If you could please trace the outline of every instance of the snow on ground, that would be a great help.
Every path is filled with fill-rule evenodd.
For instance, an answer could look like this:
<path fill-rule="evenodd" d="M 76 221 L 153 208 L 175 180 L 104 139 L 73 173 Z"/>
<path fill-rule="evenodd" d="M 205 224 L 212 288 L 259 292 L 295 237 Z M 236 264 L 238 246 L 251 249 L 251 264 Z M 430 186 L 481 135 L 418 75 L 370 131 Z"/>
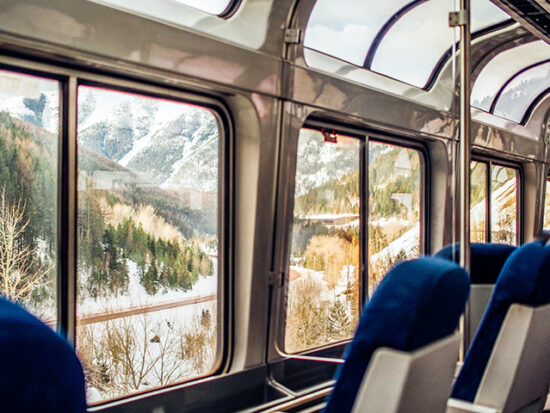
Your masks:
<path fill-rule="evenodd" d="M 405 251 L 408 256 L 410 252 L 418 249 L 420 233 L 420 224 L 419 222 L 398 238 L 393 241 L 386 247 L 377 253 L 370 255 L 370 262 L 374 265 L 387 258 L 393 258 L 399 255 L 401 251 Z"/>
<path fill-rule="evenodd" d="M 369 224 L 376 226 L 398 225 L 404 227 L 411 225 L 411 221 L 401 218 L 394 216 L 389 218 L 383 217 L 379 218 L 375 220 L 371 220 Z"/>
<path fill-rule="evenodd" d="M 79 316 L 105 312 L 106 311 L 119 311 L 149 305 L 169 303 L 184 299 L 208 295 L 217 292 L 217 276 L 215 275 L 205 277 L 199 276 L 199 279 L 190 291 L 170 290 L 164 293 L 160 292 L 155 295 L 149 295 L 141 284 L 137 264 L 130 260 L 127 260 L 129 278 L 128 293 L 114 297 L 99 297 L 95 300 L 92 296 L 78 302 L 78 312 Z M 214 274 L 217 274 L 217 269 L 216 260 L 213 260 L 214 264 Z"/>
<path fill-rule="evenodd" d="M 343 295 L 348 288 L 349 283 L 351 283 L 355 275 L 355 266 L 349 265 L 344 265 L 340 273 L 340 278 L 334 289 L 329 289 L 329 288 L 324 276 L 324 272 L 311 270 L 303 267 L 295 266 L 290 266 L 291 277 L 290 282 L 296 289 L 299 283 L 308 284 L 312 284 L 320 289 L 318 297 L 319 301 L 332 301 L 337 297 Z"/>
<path fill-rule="evenodd" d="M 345 218 L 350 218 L 357 217 L 358 213 L 350 213 L 338 214 L 330 213 L 326 213 L 324 214 L 316 214 L 307 216 L 305 219 L 312 220 L 331 220 Z"/>

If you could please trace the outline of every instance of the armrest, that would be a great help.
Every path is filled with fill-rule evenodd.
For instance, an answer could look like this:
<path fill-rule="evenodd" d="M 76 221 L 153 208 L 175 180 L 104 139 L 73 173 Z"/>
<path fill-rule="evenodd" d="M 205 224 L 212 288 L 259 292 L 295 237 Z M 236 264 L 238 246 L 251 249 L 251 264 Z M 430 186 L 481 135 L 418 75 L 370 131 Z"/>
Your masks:
<path fill-rule="evenodd" d="M 458 399 L 454 399 L 450 398 L 447 403 L 446 413 L 500 413 L 501 411 L 497 409 L 480 405 L 478 405 Z"/>

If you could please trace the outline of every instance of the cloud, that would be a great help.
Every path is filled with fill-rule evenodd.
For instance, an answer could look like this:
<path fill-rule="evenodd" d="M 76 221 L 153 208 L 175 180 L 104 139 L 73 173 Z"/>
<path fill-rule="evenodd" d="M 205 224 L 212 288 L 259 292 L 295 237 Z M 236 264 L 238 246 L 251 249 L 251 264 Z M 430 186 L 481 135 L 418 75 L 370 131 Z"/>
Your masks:
<path fill-rule="evenodd" d="M 357 65 L 362 66 L 374 34 L 367 26 L 362 26 L 351 24 L 344 26 L 342 32 L 328 27 L 319 25 L 308 27 L 304 41 L 305 46 L 339 58 Z"/>

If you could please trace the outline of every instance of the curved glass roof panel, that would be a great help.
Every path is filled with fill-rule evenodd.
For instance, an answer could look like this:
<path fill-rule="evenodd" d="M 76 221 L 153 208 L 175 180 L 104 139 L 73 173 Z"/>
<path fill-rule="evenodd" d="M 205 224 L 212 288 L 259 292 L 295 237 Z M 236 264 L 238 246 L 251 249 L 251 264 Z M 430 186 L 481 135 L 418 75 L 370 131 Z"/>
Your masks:
<path fill-rule="evenodd" d="M 494 110 L 494 114 L 516 122 L 521 123 L 526 112 L 533 102 L 550 87 L 550 62 L 546 62 L 526 70 L 520 73 L 511 80 L 502 90 L 497 99 Z"/>
<path fill-rule="evenodd" d="M 387 0 L 383 2 L 375 0 L 317 0 L 309 19 L 305 34 L 304 45 L 307 47 L 419 87 L 425 87 L 438 62 L 454 42 L 453 29 L 448 27 L 448 14 L 451 10 L 452 0 Z M 508 15 L 502 11 L 488 0 L 472 0 L 472 30 L 477 31 L 509 19 Z"/>
<path fill-rule="evenodd" d="M 407 13 L 393 25 L 381 42 L 375 55 L 370 69 L 419 87 L 425 87 L 431 75 L 441 58 L 452 45 L 455 40 L 453 29 L 448 26 L 448 14 L 450 10 L 450 2 L 446 0 L 431 0 L 422 3 Z M 472 5 L 472 32 L 476 32 L 509 19 L 508 15 L 487 0 L 473 0 Z"/>
<path fill-rule="evenodd" d="M 182 15 L 189 14 L 187 10 L 183 9 L 180 5 L 188 6 L 209 14 L 222 17 L 238 0 L 158 0 L 154 1 L 146 0 L 88 0 L 90 1 L 125 10 L 131 12 L 135 12 L 150 17 L 158 18 L 179 24 L 182 19 Z"/>
<path fill-rule="evenodd" d="M 362 67 L 368 51 L 373 41 L 386 22 L 399 10 L 408 4 L 412 0 L 388 0 L 381 2 L 376 2 L 372 0 L 317 0 L 309 19 L 304 39 L 304 45 L 309 48 L 314 49 Z"/>
<path fill-rule="evenodd" d="M 550 59 L 550 46 L 541 40 L 518 46 L 503 52 L 495 56 L 483 69 L 477 78 L 472 89 L 471 100 L 473 106 L 486 111 L 490 111 L 493 101 L 500 90 L 508 80 L 523 69 L 537 63 Z"/>
<path fill-rule="evenodd" d="M 172 1 L 186 5 L 203 11 L 211 14 L 218 15 L 225 13 L 233 2 L 233 0 L 172 0 Z"/>

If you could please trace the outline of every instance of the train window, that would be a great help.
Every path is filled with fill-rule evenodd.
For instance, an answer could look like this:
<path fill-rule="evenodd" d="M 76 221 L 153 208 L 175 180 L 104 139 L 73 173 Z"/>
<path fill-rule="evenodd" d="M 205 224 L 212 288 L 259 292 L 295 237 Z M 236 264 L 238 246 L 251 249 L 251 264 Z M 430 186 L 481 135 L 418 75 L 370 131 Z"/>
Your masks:
<path fill-rule="evenodd" d="M 513 245 L 517 244 L 517 218 L 518 196 L 518 173 L 517 169 L 507 167 L 503 166 L 493 165 L 491 172 L 491 242 L 501 243 Z"/>
<path fill-rule="evenodd" d="M 220 133 L 216 116 L 208 109 L 194 105 L 81 85 L 78 90 L 78 258 L 77 349 L 85 367 L 89 399 L 95 402 L 205 375 L 212 371 L 217 360 L 218 310 L 217 304 L 218 196 L 218 173 Z"/>
<path fill-rule="evenodd" d="M 1 70 L 0 75 L 0 294 L 22 304 L 54 328 L 57 322 L 56 297 L 57 249 L 57 196 L 60 86 L 57 81 Z"/>
<path fill-rule="evenodd" d="M 483 161 L 471 161 L 471 185 L 470 236 L 472 242 L 490 242 L 514 245 L 518 242 L 518 234 L 517 230 L 518 222 L 518 185 L 519 173 L 518 169 L 499 165 Z"/>
<path fill-rule="evenodd" d="M 546 63 L 535 66 L 516 75 L 503 89 L 495 99 L 494 114 L 521 124 L 525 114 L 532 102 L 536 100 L 539 95 L 547 90 L 550 79 L 550 63 Z"/>
<path fill-rule="evenodd" d="M 472 242 L 482 243 L 486 242 L 487 238 L 487 182 L 488 166 L 486 163 L 473 161 L 471 163 L 471 169 L 470 222 L 470 237 Z"/>
<path fill-rule="evenodd" d="M 419 151 L 385 143 L 369 141 L 369 209 L 368 242 L 369 251 L 368 266 L 368 290 L 371 294 L 387 272 L 398 261 L 415 257 L 420 254 L 421 184 L 421 155 Z"/>
<path fill-rule="evenodd" d="M 472 89 L 471 99 L 472 105 L 485 111 L 490 111 L 495 97 L 506 82 L 523 69 L 550 59 L 550 47 L 544 41 L 540 40 L 518 46 L 500 53 L 490 60 L 480 73 L 476 80 Z"/>
<path fill-rule="evenodd" d="M 453 30 L 448 27 L 448 13 L 452 4 L 444 1 L 424 1 L 395 0 L 383 2 L 352 0 L 336 2 L 329 0 L 318 0 L 312 10 L 305 34 L 304 43 L 305 47 L 317 50 L 351 63 L 420 87 L 425 87 L 437 64 L 454 42 Z M 474 32 L 479 31 L 508 20 L 509 16 L 487 0 L 479 0 L 472 4 L 472 27 Z M 399 63 L 395 58 L 396 54 L 400 56 Z"/>
<path fill-rule="evenodd" d="M 543 229 L 546 230 L 550 230 L 550 176 L 546 178 L 545 197 L 544 212 L 543 225 Z"/>
<path fill-rule="evenodd" d="M 285 335 L 285 350 L 292 353 L 347 339 L 351 336 L 358 319 L 359 300 L 362 275 L 360 271 L 364 258 L 360 253 L 363 227 L 367 232 L 368 244 L 368 269 L 367 290 L 372 293 L 390 267 L 401 260 L 419 256 L 421 232 L 422 155 L 420 151 L 393 144 L 369 140 L 368 145 L 363 145 L 361 139 L 309 129 L 302 129 L 299 137 L 294 212 Z M 367 186 L 362 177 L 364 173 L 368 173 L 369 188 L 368 207 L 362 212 L 362 188 Z M 361 159 L 365 159 L 368 147 L 368 170 L 362 172 Z"/>
<path fill-rule="evenodd" d="M 359 268 L 360 252 L 359 241 L 360 215 L 360 139 L 333 134 L 334 141 L 326 141 L 322 132 L 302 128 L 299 138 L 295 196 L 294 217 L 290 263 L 288 300 L 285 335 L 285 350 L 292 353 L 350 338 L 358 320 L 359 298 Z"/>

